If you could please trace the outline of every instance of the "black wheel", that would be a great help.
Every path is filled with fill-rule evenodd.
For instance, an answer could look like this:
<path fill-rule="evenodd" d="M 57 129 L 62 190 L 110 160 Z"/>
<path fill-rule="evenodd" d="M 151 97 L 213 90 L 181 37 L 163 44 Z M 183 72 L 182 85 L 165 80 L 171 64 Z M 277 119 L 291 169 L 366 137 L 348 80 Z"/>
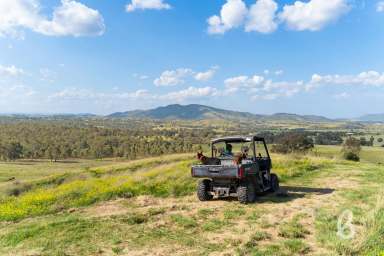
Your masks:
<path fill-rule="evenodd" d="M 275 174 L 271 174 L 271 187 L 270 191 L 273 192 L 277 192 L 279 189 L 279 183 L 278 176 Z"/>
<path fill-rule="evenodd" d="M 200 180 L 198 184 L 197 191 L 197 195 L 199 200 L 202 201 L 207 201 L 212 199 L 213 197 L 214 196 L 210 194 L 211 180 L 205 179 L 204 180 Z"/>
<path fill-rule="evenodd" d="M 253 202 L 256 200 L 256 194 L 255 187 L 251 182 L 247 182 L 242 184 L 237 188 L 237 193 L 239 202 L 243 204 L 245 204 Z"/>

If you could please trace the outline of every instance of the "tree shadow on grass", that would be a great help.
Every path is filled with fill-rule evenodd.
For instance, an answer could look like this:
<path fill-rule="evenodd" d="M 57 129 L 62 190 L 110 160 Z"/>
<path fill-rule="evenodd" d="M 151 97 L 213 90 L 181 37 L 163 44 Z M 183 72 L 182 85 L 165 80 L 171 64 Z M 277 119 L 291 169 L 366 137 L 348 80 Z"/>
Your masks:
<path fill-rule="evenodd" d="M 296 199 L 302 198 L 310 194 L 323 195 L 329 194 L 334 192 L 334 189 L 328 188 L 314 188 L 310 187 L 288 186 L 281 186 L 279 192 L 275 193 L 261 193 L 257 195 L 256 204 L 272 202 L 273 203 L 283 203 L 295 200 Z M 215 198 L 211 201 L 226 201 L 230 202 L 234 201 L 238 201 L 237 197 L 231 196 L 232 197 Z"/>
<path fill-rule="evenodd" d="M 291 201 L 300 198 L 304 198 L 305 196 L 313 194 L 318 195 L 324 195 L 329 194 L 334 192 L 334 189 L 328 188 L 315 188 L 309 187 L 289 186 L 281 186 L 279 191 L 276 193 L 271 194 L 267 194 L 259 196 L 256 202 L 257 203 L 271 202 L 276 203 L 283 203 Z"/>
<path fill-rule="evenodd" d="M 334 192 L 334 189 L 328 188 L 316 188 L 308 187 L 290 186 L 281 186 L 281 189 L 284 189 L 289 192 L 296 192 L 310 194 L 315 194 L 319 195 L 330 194 Z"/>

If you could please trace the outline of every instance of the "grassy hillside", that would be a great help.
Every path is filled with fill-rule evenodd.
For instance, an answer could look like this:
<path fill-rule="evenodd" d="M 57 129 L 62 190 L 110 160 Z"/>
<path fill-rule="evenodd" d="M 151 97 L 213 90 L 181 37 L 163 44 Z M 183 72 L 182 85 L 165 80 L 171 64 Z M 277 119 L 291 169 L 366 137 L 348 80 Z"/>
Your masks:
<path fill-rule="evenodd" d="M 241 205 L 235 200 L 216 200 L 204 203 L 197 201 L 194 193 L 196 181 L 190 177 L 190 167 L 195 161 L 191 154 L 181 154 L 127 162 L 111 161 L 68 163 L 69 167 L 62 163 L 55 164 L 39 162 L 2 164 L 0 168 L 0 182 L 2 198 L 0 202 L 0 255 L 137 255 L 160 254 L 167 255 L 176 251 L 181 255 L 221 254 L 254 255 L 357 255 L 377 255 L 383 251 L 384 203 L 383 199 L 384 167 L 365 157 L 362 163 L 352 163 L 333 158 L 313 156 L 273 155 L 274 171 L 279 175 L 288 194 L 283 197 L 268 195 L 260 197 L 255 204 Z M 337 234 L 337 222 L 340 215 L 345 209 L 353 212 L 353 226 L 356 233 L 353 239 L 342 240 Z M 331 147 L 321 147 L 318 154 L 332 156 L 338 151 Z M 20 190 L 18 196 L 11 196 L 15 188 Z M 19 183 L 6 180 L 11 176 L 16 178 Z"/>

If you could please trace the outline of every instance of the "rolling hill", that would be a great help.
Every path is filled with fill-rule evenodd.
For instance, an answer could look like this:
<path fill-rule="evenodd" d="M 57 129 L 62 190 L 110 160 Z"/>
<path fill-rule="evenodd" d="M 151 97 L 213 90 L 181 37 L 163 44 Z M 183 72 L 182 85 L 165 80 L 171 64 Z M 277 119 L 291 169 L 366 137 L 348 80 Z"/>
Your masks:
<path fill-rule="evenodd" d="M 256 119 L 262 121 L 290 121 L 313 122 L 329 122 L 333 120 L 321 116 L 309 115 L 300 115 L 284 113 L 279 113 L 271 115 L 261 115 L 244 112 L 226 110 L 213 107 L 195 104 L 185 105 L 174 104 L 172 105 L 165 106 L 147 110 L 138 110 L 123 112 L 118 112 L 108 115 L 108 117 L 115 118 L 137 118 L 160 119 L 164 119 L 173 120 L 171 119 L 190 120 L 215 119 Z"/>
<path fill-rule="evenodd" d="M 384 113 L 380 114 L 370 114 L 364 115 L 358 118 L 358 121 L 367 122 L 384 122 Z"/>

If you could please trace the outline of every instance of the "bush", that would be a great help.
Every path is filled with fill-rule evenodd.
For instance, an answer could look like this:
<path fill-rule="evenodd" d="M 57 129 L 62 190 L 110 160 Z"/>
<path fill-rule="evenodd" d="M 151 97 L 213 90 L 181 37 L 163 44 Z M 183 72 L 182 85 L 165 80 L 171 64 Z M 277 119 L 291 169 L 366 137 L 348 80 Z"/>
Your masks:
<path fill-rule="evenodd" d="M 342 150 L 343 155 L 345 160 L 359 161 L 360 159 L 359 155 L 361 150 L 361 141 L 355 138 L 351 137 L 350 137 L 344 142 Z"/>
<path fill-rule="evenodd" d="M 355 154 L 357 153 L 349 152 L 345 152 L 344 155 L 344 159 L 352 161 L 356 161 L 356 162 L 360 161 L 360 159 L 359 155 Z"/>
<path fill-rule="evenodd" d="M 302 152 L 306 152 L 312 149 L 314 146 L 313 140 L 307 136 L 303 134 L 295 133 L 288 133 L 286 134 L 285 134 L 277 140 L 277 144 L 273 145 L 272 150 L 273 152 L 286 154 L 289 153 Z"/>
<path fill-rule="evenodd" d="M 383 138 L 379 138 L 376 140 L 380 143 L 384 142 L 383 141 Z"/>

